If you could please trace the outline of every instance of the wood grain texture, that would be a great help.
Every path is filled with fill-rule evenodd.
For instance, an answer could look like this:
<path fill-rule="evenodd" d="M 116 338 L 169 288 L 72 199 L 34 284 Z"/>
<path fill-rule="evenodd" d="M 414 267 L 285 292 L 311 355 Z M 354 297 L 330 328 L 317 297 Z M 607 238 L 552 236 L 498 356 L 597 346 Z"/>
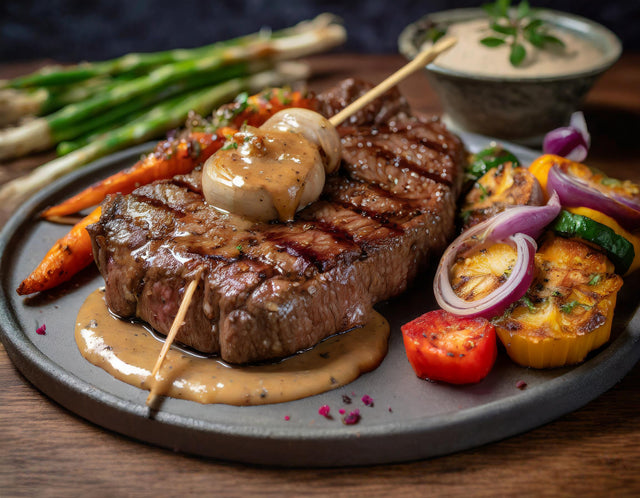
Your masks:
<path fill-rule="evenodd" d="M 278 469 L 234 464 L 177 454 L 106 431 L 82 419 L 40 394 L 14 367 L 0 345 L 0 496 L 142 496 L 216 494 L 227 496 L 274 496 L 291 495 L 322 496 L 408 496 L 431 495 L 464 496 L 637 496 L 640 492 L 640 366 L 636 366 L 618 385 L 583 408 L 526 434 L 457 454 L 412 463 L 343 469 Z M 616 176 L 640 179 L 640 54 L 626 54 L 597 84 L 584 105 L 594 144 L 589 162 Z M 311 58 L 317 75 L 310 85 L 317 90 L 354 74 L 377 83 L 405 62 L 398 56 L 370 56 L 343 54 Z M 400 85 L 413 107 L 422 112 L 439 112 L 439 102 L 421 74 L 414 75 Z M 0 166 L 0 183 L 36 166 L 45 155 Z M 32 68 L 33 65 L 0 65 L 0 79 Z"/>

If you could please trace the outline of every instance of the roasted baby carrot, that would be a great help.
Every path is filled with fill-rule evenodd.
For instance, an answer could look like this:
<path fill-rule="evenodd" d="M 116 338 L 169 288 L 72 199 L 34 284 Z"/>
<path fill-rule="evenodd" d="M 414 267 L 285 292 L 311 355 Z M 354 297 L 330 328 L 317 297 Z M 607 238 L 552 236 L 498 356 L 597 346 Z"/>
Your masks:
<path fill-rule="evenodd" d="M 221 147 L 226 138 L 222 135 L 199 132 L 192 132 L 187 137 L 176 142 L 166 141 L 160 142 L 153 153 L 149 154 L 132 166 L 92 185 L 76 195 L 55 206 L 46 209 L 40 216 L 47 218 L 69 215 L 100 203 L 109 193 L 117 193 L 128 194 L 138 187 L 157 180 L 170 178 L 176 175 L 189 173 L 197 164 L 205 160 Z"/>
<path fill-rule="evenodd" d="M 97 222 L 101 214 L 101 207 L 99 207 L 73 227 L 71 231 L 62 238 L 52 247 L 38 266 L 20 285 L 17 290 L 18 294 L 25 295 L 48 290 L 69 280 L 78 272 L 91 264 L 93 260 L 91 240 L 86 228 L 90 224 Z"/>

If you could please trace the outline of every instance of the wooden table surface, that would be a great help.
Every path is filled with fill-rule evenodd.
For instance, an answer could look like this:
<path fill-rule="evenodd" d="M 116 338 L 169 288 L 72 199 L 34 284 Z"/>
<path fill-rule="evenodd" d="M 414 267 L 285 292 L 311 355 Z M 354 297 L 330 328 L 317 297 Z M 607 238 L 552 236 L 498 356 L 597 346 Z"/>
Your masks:
<path fill-rule="evenodd" d="M 614 388 L 575 412 L 525 434 L 457 454 L 416 462 L 355 468 L 317 469 L 278 469 L 215 461 L 176 453 L 141 443 L 108 431 L 84 420 L 39 393 L 15 368 L 0 345 L 0 496 L 150 496 L 205 493 L 228 496 L 263 495 L 324 495 L 353 496 L 379 495 L 410 496 L 431 494 L 496 496 L 522 494 L 540 496 L 573 495 L 640 495 L 640 364 Z M 583 105 L 594 141 L 589 163 L 617 176 L 640 180 L 640 54 L 626 54 L 596 85 Z M 402 57 L 340 54 L 310 58 L 316 74 L 310 86 L 317 90 L 350 75 L 378 82 L 403 64 Z M 423 74 L 415 74 L 400 85 L 415 110 L 440 113 L 441 109 Z M 0 184 L 30 169 L 52 155 L 46 154 L 0 165 Z M 0 65 L 0 78 L 16 75 L 36 67 L 34 63 Z M 5 214 L 0 219 L 0 226 L 6 222 Z"/>

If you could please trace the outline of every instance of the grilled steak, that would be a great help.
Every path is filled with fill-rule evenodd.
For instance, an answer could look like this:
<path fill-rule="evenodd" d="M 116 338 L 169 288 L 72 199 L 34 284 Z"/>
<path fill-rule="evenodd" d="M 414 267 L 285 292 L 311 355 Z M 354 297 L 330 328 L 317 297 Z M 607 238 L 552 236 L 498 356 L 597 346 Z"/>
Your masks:
<path fill-rule="evenodd" d="M 121 317 L 139 317 L 165 335 L 169 330 L 188 280 L 201 279 L 177 340 L 203 352 L 218 353 L 227 362 L 244 363 L 282 357 L 312 346 L 331 334 L 366 323 L 375 303 L 401 293 L 419 270 L 437 257 L 453 233 L 455 206 L 464 151 L 460 141 L 437 120 L 412 118 L 406 103 L 395 90 L 364 109 L 340 128 L 343 145 L 343 161 L 338 175 L 328 178 L 321 199 L 300 212 L 293 223 L 253 223 L 236 216 L 221 213 L 206 204 L 201 194 L 200 171 L 144 186 L 129 195 L 112 196 L 105 201 L 101 220 L 90 228 L 97 263 L 106 283 L 106 301 L 111 310 Z M 348 79 L 336 88 L 318 96 L 321 112 L 330 117 L 370 87 Z"/>

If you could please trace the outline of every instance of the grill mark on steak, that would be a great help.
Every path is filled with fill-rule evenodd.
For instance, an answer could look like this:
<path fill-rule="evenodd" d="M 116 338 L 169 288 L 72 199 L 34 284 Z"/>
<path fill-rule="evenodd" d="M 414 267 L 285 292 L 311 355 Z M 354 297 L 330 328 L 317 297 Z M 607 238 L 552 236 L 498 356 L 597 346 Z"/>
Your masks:
<path fill-rule="evenodd" d="M 336 200 L 333 203 L 344 208 L 350 209 L 362 216 L 370 219 L 378 223 L 387 230 L 392 232 L 396 235 L 401 235 L 405 230 L 398 224 L 389 220 L 388 214 L 371 211 L 361 208 L 356 207 L 349 203 Z"/>
<path fill-rule="evenodd" d="M 176 186 L 184 188 L 190 191 L 199 195 L 202 195 L 202 186 L 200 177 L 198 177 L 197 181 L 194 181 L 194 177 L 193 173 L 188 175 L 180 175 L 173 177 L 170 181 Z M 201 171 L 200 166 L 198 170 Z"/>
<path fill-rule="evenodd" d="M 355 210 L 350 206 L 335 202 L 319 201 L 301 214 L 301 219 L 313 219 L 331 233 L 350 241 L 359 247 L 362 253 L 360 258 L 365 258 L 368 250 L 379 242 L 387 239 L 392 236 L 400 236 L 405 230 L 396 225 L 387 226 L 372 217 Z"/>
<path fill-rule="evenodd" d="M 265 234 L 266 239 L 273 242 L 278 249 L 285 251 L 291 255 L 302 259 L 315 267 L 320 272 L 326 272 L 342 262 L 348 264 L 360 257 L 362 251 L 351 239 L 335 231 L 328 230 L 320 224 L 311 222 L 300 224 L 291 224 L 275 226 L 272 230 L 268 230 Z"/>
<path fill-rule="evenodd" d="M 137 315 L 161 332 L 167 333 L 178 307 L 181 293 L 197 267 L 204 270 L 193 301 L 201 305 L 190 307 L 177 340 L 205 352 L 217 352 L 228 362 L 241 363 L 281 357 L 312 346 L 332 333 L 365 323 L 375 303 L 402 292 L 431 256 L 443 250 L 454 229 L 454 214 L 458 180 L 464 154 L 459 140 L 447 132 L 439 122 L 410 118 L 406 104 L 395 89 L 354 117 L 347 127 L 339 128 L 345 145 L 340 174 L 328 178 L 321 199 L 298 213 L 293 223 L 252 223 L 234 215 L 221 213 L 205 203 L 201 193 L 201 170 L 142 187 L 129 196 L 114 196 L 105 202 L 102 219 L 90 228 L 96 261 L 107 282 L 106 302 L 120 316 Z M 320 106 L 331 116 L 368 87 L 351 80 L 320 96 Z M 432 163 L 420 164 L 415 151 L 421 151 L 430 140 L 440 144 L 423 157 L 432 157 Z M 357 144 L 370 135 L 372 150 Z"/>
<path fill-rule="evenodd" d="M 389 132 L 379 133 L 374 134 L 358 135 L 343 139 L 343 144 L 353 147 L 351 143 L 355 140 L 355 147 L 360 147 L 360 143 L 370 144 L 367 150 L 374 150 L 377 158 L 391 162 L 400 169 L 407 169 L 438 182 L 444 183 L 451 186 L 453 182 L 455 166 L 451 157 L 447 154 L 430 149 L 419 141 L 409 140 L 404 136 Z"/>
<path fill-rule="evenodd" d="M 182 217 L 186 215 L 187 212 L 160 199 L 146 195 L 135 193 L 131 193 L 139 203 L 146 203 L 153 208 L 164 209 L 170 212 L 174 215 Z"/>
<path fill-rule="evenodd" d="M 386 224 L 393 224 L 400 225 L 412 217 L 421 214 L 422 210 L 415 201 L 408 200 L 393 196 L 390 192 L 375 185 L 362 182 L 333 177 L 328 179 L 325 187 L 323 198 L 332 202 L 339 202 L 378 221 L 382 221 Z"/>

